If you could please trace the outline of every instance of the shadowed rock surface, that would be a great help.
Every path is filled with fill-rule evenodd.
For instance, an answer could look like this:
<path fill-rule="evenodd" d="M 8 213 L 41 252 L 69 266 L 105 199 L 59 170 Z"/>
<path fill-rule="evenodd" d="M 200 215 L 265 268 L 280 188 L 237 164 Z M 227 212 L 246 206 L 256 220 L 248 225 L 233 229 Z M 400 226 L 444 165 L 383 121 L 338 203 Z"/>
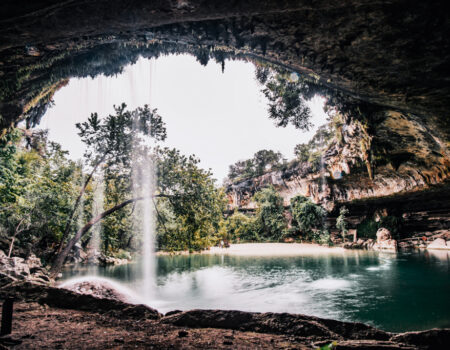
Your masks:
<path fill-rule="evenodd" d="M 202 51 L 220 47 L 226 54 L 260 58 L 286 66 L 344 94 L 350 102 L 354 99 L 419 115 L 431 123 L 438 122 L 444 134 L 449 132 L 448 117 L 450 88 L 448 83 L 450 72 L 447 68 L 450 24 L 442 1 L 429 2 L 400 0 L 390 1 L 349 0 L 333 3 L 326 1 L 242 1 L 234 2 L 189 0 L 184 2 L 163 0 L 150 3 L 146 1 L 65 1 L 39 0 L 31 2 L 18 0 L 3 3 L 0 21 L 0 72 L 3 88 L 0 112 L 3 117 L 2 127 L 18 120 L 27 112 L 29 117 L 38 116 L 45 102 L 65 78 L 118 72 L 125 63 L 133 62 L 140 53 L 150 56 L 168 52 L 194 52 L 201 61 Z M 173 45 L 164 48 L 163 44 Z"/>
<path fill-rule="evenodd" d="M 170 312 L 164 318 L 155 310 L 146 306 L 126 304 L 119 301 L 98 298 L 90 295 L 82 295 L 66 290 L 22 282 L 0 288 L 0 298 L 13 295 L 16 299 L 15 313 L 12 338 L 22 343 L 15 348 L 91 348 L 100 349 L 120 347 L 125 348 L 145 347 L 162 348 L 199 348 L 212 349 L 233 347 L 239 349 L 270 348 L 278 349 L 293 348 L 306 349 L 328 344 L 336 340 L 338 349 L 366 348 L 371 349 L 444 349 L 450 338 L 450 329 L 435 329 L 427 331 L 396 334 L 385 332 L 364 324 L 337 321 L 302 315 L 215 310 L 198 310 Z"/>

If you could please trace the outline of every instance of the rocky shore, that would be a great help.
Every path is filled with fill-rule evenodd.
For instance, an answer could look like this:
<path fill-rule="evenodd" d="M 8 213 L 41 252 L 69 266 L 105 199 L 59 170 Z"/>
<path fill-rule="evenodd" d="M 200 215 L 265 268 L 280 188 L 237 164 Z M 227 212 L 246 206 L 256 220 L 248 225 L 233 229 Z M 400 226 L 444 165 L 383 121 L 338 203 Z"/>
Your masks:
<path fill-rule="evenodd" d="M 450 231 L 446 230 L 437 231 L 432 233 L 428 232 L 420 234 L 416 234 L 409 238 L 406 238 L 398 241 L 392 238 L 390 231 L 385 228 L 380 228 L 377 232 L 377 239 L 359 239 L 355 241 L 342 244 L 342 247 L 346 249 L 361 249 L 383 251 L 391 251 L 420 249 L 443 250 L 450 250 Z"/>
<path fill-rule="evenodd" d="M 207 349 L 309 349 L 335 343 L 337 349 L 444 349 L 450 340 L 450 329 L 436 329 L 425 331 L 396 334 L 383 331 L 361 323 L 344 322 L 303 315 L 283 313 L 263 313 L 217 310 L 170 311 L 164 315 L 149 306 L 130 303 L 129 297 L 110 283 L 101 280 L 73 283 L 65 288 L 55 288 L 36 256 L 26 259 L 2 257 L 0 288 L 0 299 L 11 298 L 15 300 L 12 335 L 0 337 L 0 350 L 13 346 L 17 349 L 49 348 L 80 349 L 140 348 Z"/>
<path fill-rule="evenodd" d="M 425 331 L 396 334 L 383 331 L 364 324 L 335 321 L 310 316 L 281 313 L 257 313 L 236 311 L 210 310 L 173 311 L 163 315 L 151 308 L 143 305 L 134 305 L 111 299 L 79 294 L 68 290 L 26 282 L 15 282 L 0 287 L 0 298 L 13 297 L 16 299 L 12 336 L 0 340 L 1 350 L 14 343 L 14 349 L 48 348 L 81 349 L 139 348 L 206 349 L 308 349 L 315 348 L 335 342 L 337 349 L 352 349 L 356 348 L 377 349 L 444 349 L 450 340 L 450 329 L 436 329 Z"/>

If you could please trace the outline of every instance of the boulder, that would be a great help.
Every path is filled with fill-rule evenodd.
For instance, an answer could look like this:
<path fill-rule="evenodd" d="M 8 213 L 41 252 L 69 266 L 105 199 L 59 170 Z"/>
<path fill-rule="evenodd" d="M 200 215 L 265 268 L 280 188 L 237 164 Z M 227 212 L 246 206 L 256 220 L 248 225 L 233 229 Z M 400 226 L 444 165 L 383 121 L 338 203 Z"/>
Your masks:
<path fill-rule="evenodd" d="M 438 238 L 433 241 L 427 246 L 427 249 L 450 249 L 449 245 L 448 247 L 447 245 L 446 242 L 443 238 Z"/>
<path fill-rule="evenodd" d="M 364 247 L 362 248 L 369 250 L 373 249 L 373 247 L 374 243 L 375 243 L 373 239 L 369 239 L 365 241 L 362 246 Z"/>
<path fill-rule="evenodd" d="M 120 290 L 113 282 L 99 278 L 95 279 L 80 281 L 76 281 L 72 283 L 63 283 L 60 287 L 80 294 L 91 295 L 95 297 L 104 299 L 104 298 L 123 302 L 128 303 L 132 303 L 134 300 L 131 291 Z"/>
<path fill-rule="evenodd" d="M 162 318 L 162 322 L 180 327 L 201 328 L 217 328 L 237 330 L 247 332 L 255 332 L 277 334 L 284 334 L 311 339 L 365 339 L 388 340 L 391 334 L 361 323 L 355 323 L 343 322 L 298 314 L 280 313 L 261 313 L 225 310 L 191 310 L 168 315 Z"/>
<path fill-rule="evenodd" d="M 385 228 L 379 228 L 376 234 L 377 238 L 377 240 L 375 244 L 374 244 L 372 249 L 377 250 L 389 250 L 396 251 L 397 249 L 397 241 L 393 239 L 389 230 Z"/>
<path fill-rule="evenodd" d="M 50 279 L 46 270 L 42 266 L 40 259 L 33 254 L 29 256 L 26 260 L 19 257 L 15 257 L 9 258 L 5 255 L 0 253 L 0 272 L 3 276 L 0 279 L 0 285 L 3 286 L 12 281 L 29 281 L 42 284 L 50 283 Z M 9 276 L 11 278 L 6 278 L 5 276 Z"/>
<path fill-rule="evenodd" d="M 126 259 L 122 259 L 109 256 L 104 256 L 106 255 L 102 254 L 98 257 L 98 264 L 102 266 L 111 265 L 120 265 L 127 264 L 129 261 Z"/>
<path fill-rule="evenodd" d="M 379 242 L 392 239 L 392 237 L 390 232 L 388 229 L 381 227 L 383 228 L 379 228 L 376 234 L 377 240 L 377 242 Z"/>

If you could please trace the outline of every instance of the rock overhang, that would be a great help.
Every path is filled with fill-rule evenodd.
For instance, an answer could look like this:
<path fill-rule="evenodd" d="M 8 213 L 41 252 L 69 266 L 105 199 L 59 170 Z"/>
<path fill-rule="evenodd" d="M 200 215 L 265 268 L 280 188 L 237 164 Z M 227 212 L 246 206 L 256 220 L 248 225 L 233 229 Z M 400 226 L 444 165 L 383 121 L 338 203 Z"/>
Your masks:
<path fill-rule="evenodd" d="M 255 57 L 287 67 L 315 79 L 328 88 L 337 90 L 352 101 L 363 101 L 371 104 L 418 115 L 437 125 L 441 132 L 448 134 L 449 86 L 450 71 L 448 69 L 450 20 L 443 9 L 444 1 L 429 3 L 417 1 L 404 1 L 376 2 L 365 0 L 350 0 L 331 4 L 327 1 L 252 1 L 230 3 L 221 1 L 175 1 L 163 0 L 149 3 L 145 1 L 63 1 L 39 0 L 31 3 L 26 1 L 9 1 L 4 5 L 0 21 L 0 74 L 3 79 L 0 109 L 2 128 L 21 119 L 45 88 L 51 90 L 59 80 L 77 76 L 116 73 L 124 65 L 135 60 L 137 55 L 145 52 L 144 47 L 160 42 L 170 46 L 169 52 L 189 52 L 219 48 L 239 57 Z M 84 70 L 74 69 L 78 61 Z"/>

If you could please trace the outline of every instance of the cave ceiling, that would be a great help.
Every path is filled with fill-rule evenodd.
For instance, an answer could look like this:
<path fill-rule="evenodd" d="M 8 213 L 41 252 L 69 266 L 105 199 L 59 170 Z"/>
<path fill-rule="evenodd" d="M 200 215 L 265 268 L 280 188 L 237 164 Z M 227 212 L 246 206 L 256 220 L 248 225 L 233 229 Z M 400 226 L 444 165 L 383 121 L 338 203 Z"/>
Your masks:
<path fill-rule="evenodd" d="M 53 92 L 65 84 L 68 78 L 102 73 L 115 74 L 125 65 L 136 60 L 138 56 L 153 57 L 167 53 L 192 53 L 201 58 L 201 50 L 215 51 L 216 59 L 229 58 L 256 59 L 278 64 L 308 76 L 328 88 L 340 92 L 350 99 L 419 116 L 431 124 L 449 140 L 450 68 L 450 20 L 443 1 L 374 1 L 362 0 L 322 1 L 270 1 L 256 0 L 238 1 L 164 0 L 156 1 L 90 0 L 54 1 L 50 0 L 16 1 L 2 1 L 0 16 L 0 128 L 4 129 L 25 118 L 38 122 Z"/>

